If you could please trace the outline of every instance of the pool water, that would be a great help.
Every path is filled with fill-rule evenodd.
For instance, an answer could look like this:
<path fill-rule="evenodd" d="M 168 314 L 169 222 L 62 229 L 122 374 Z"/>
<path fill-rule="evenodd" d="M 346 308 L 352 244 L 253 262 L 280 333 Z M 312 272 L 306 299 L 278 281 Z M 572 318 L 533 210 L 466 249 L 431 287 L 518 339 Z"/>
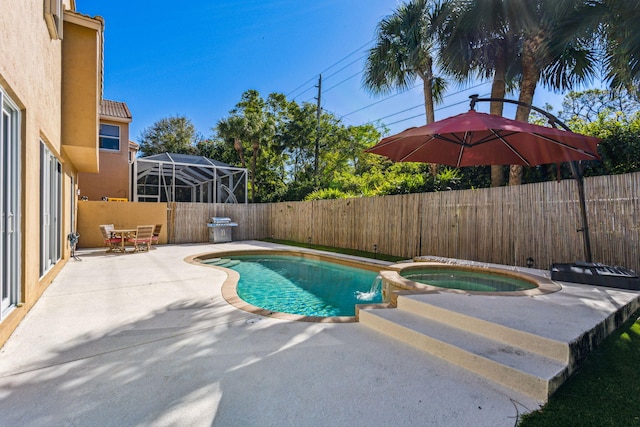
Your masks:
<path fill-rule="evenodd" d="M 521 291 L 536 288 L 536 285 L 524 280 L 509 276 L 504 276 L 487 272 L 476 272 L 453 269 L 408 269 L 401 272 L 401 276 L 412 281 L 443 288 L 483 292 L 510 292 Z"/>
<path fill-rule="evenodd" d="M 241 261 L 236 264 L 224 267 L 237 271 L 240 277 L 237 287 L 237 293 L 240 298 L 252 305 L 276 312 L 323 317 L 355 315 L 355 305 L 361 303 L 374 303 L 383 301 L 380 294 L 370 295 L 371 299 L 362 300 L 362 294 L 368 294 L 378 274 L 376 272 L 325 261 L 285 255 L 249 255 L 229 257 L 233 260 Z"/>

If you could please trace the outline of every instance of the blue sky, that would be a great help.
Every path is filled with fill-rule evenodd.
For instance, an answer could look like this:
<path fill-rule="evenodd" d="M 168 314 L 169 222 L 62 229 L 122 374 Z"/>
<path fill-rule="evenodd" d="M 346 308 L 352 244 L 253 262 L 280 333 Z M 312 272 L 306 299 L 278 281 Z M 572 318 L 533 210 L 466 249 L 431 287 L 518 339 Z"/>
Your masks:
<path fill-rule="evenodd" d="M 361 85 L 365 50 L 371 47 L 377 23 L 385 16 L 392 13 L 397 4 L 396 0 L 323 0 L 312 2 L 297 0 L 197 0 L 182 2 L 163 0 L 150 1 L 134 0 L 76 0 L 77 12 L 92 16 L 102 16 L 105 21 L 104 99 L 127 102 L 133 116 L 129 137 L 137 142 L 142 131 L 163 117 L 183 115 L 190 119 L 204 137 L 212 136 L 211 128 L 233 108 L 244 91 L 255 88 L 264 97 L 273 92 L 283 93 L 299 102 L 315 100 L 318 74 L 323 73 L 322 107 L 342 118 L 345 125 L 358 125 L 383 118 L 392 134 L 424 123 L 421 86 L 394 97 L 370 95 Z M 468 94 L 488 95 L 491 86 L 487 83 L 469 90 L 452 84 L 444 103 L 436 107 L 436 120 L 468 111 Z M 547 102 L 559 109 L 563 97 L 538 89 L 534 104 L 542 108 Z M 488 112 L 488 105 L 479 104 L 478 110 Z"/>

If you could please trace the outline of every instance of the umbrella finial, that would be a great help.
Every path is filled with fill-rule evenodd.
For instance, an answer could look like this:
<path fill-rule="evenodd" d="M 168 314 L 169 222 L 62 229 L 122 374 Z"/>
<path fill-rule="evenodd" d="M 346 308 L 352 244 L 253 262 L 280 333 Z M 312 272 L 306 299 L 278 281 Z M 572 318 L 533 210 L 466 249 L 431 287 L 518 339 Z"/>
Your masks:
<path fill-rule="evenodd" d="M 473 94 L 468 97 L 471 99 L 470 104 L 470 110 L 475 110 L 475 104 L 477 103 L 479 94 Z"/>

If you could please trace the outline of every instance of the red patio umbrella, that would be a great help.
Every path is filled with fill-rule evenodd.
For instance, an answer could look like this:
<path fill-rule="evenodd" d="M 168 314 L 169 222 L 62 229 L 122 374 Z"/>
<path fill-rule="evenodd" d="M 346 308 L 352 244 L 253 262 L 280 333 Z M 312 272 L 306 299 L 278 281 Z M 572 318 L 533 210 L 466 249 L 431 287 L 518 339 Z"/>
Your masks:
<path fill-rule="evenodd" d="M 494 115 L 471 111 L 423 126 L 410 128 L 398 134 L 387 137 L 365 151 L 385 156 L 397 162 L 422 162 L 448 165 L 456 167 L 488 165 L 519 165 L 532 166 L 581 160 L 598 160 L 597 145 L 600 139 L 554 128 L 530 124 Z"/>
<path fill-rule="evenodd" d="M 397 162 L 420 162 L 442 164 L 456 167 L 488 165 L 517 165 L 534 166 L 544 164 L 571 162 L 572 172 L 577 183 L 581 214 L 583 235 L 586 261 L 591 262 L 591 252 L 583 182 L 580 172 L 574 162 L 582 160 L 598 160 L 597 147 L 600 139 L 563 130 L 531 124 L 473 110 L 474 102 L 481 100 L 472 95 L 472 109 L 468 112 L 423 126 L 410 128 L 398 134 L 384 138 L 374 146 L 364 151 L 385 156 Z"/>

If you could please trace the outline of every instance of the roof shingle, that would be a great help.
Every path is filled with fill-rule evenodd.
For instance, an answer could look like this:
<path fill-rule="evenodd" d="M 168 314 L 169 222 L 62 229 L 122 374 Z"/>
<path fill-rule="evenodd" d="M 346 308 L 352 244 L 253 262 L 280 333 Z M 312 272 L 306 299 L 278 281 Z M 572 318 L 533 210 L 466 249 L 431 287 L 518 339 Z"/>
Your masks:
<path fill-rule="evenodd" d="M 100 114 L 103 116 L 116 118 L 123 119 L 127 119 L 131 120 L 132 116 L 128 107 L 125 102 L 121 102 L 106 100 L 102 100 L 100 108 Z"/>

